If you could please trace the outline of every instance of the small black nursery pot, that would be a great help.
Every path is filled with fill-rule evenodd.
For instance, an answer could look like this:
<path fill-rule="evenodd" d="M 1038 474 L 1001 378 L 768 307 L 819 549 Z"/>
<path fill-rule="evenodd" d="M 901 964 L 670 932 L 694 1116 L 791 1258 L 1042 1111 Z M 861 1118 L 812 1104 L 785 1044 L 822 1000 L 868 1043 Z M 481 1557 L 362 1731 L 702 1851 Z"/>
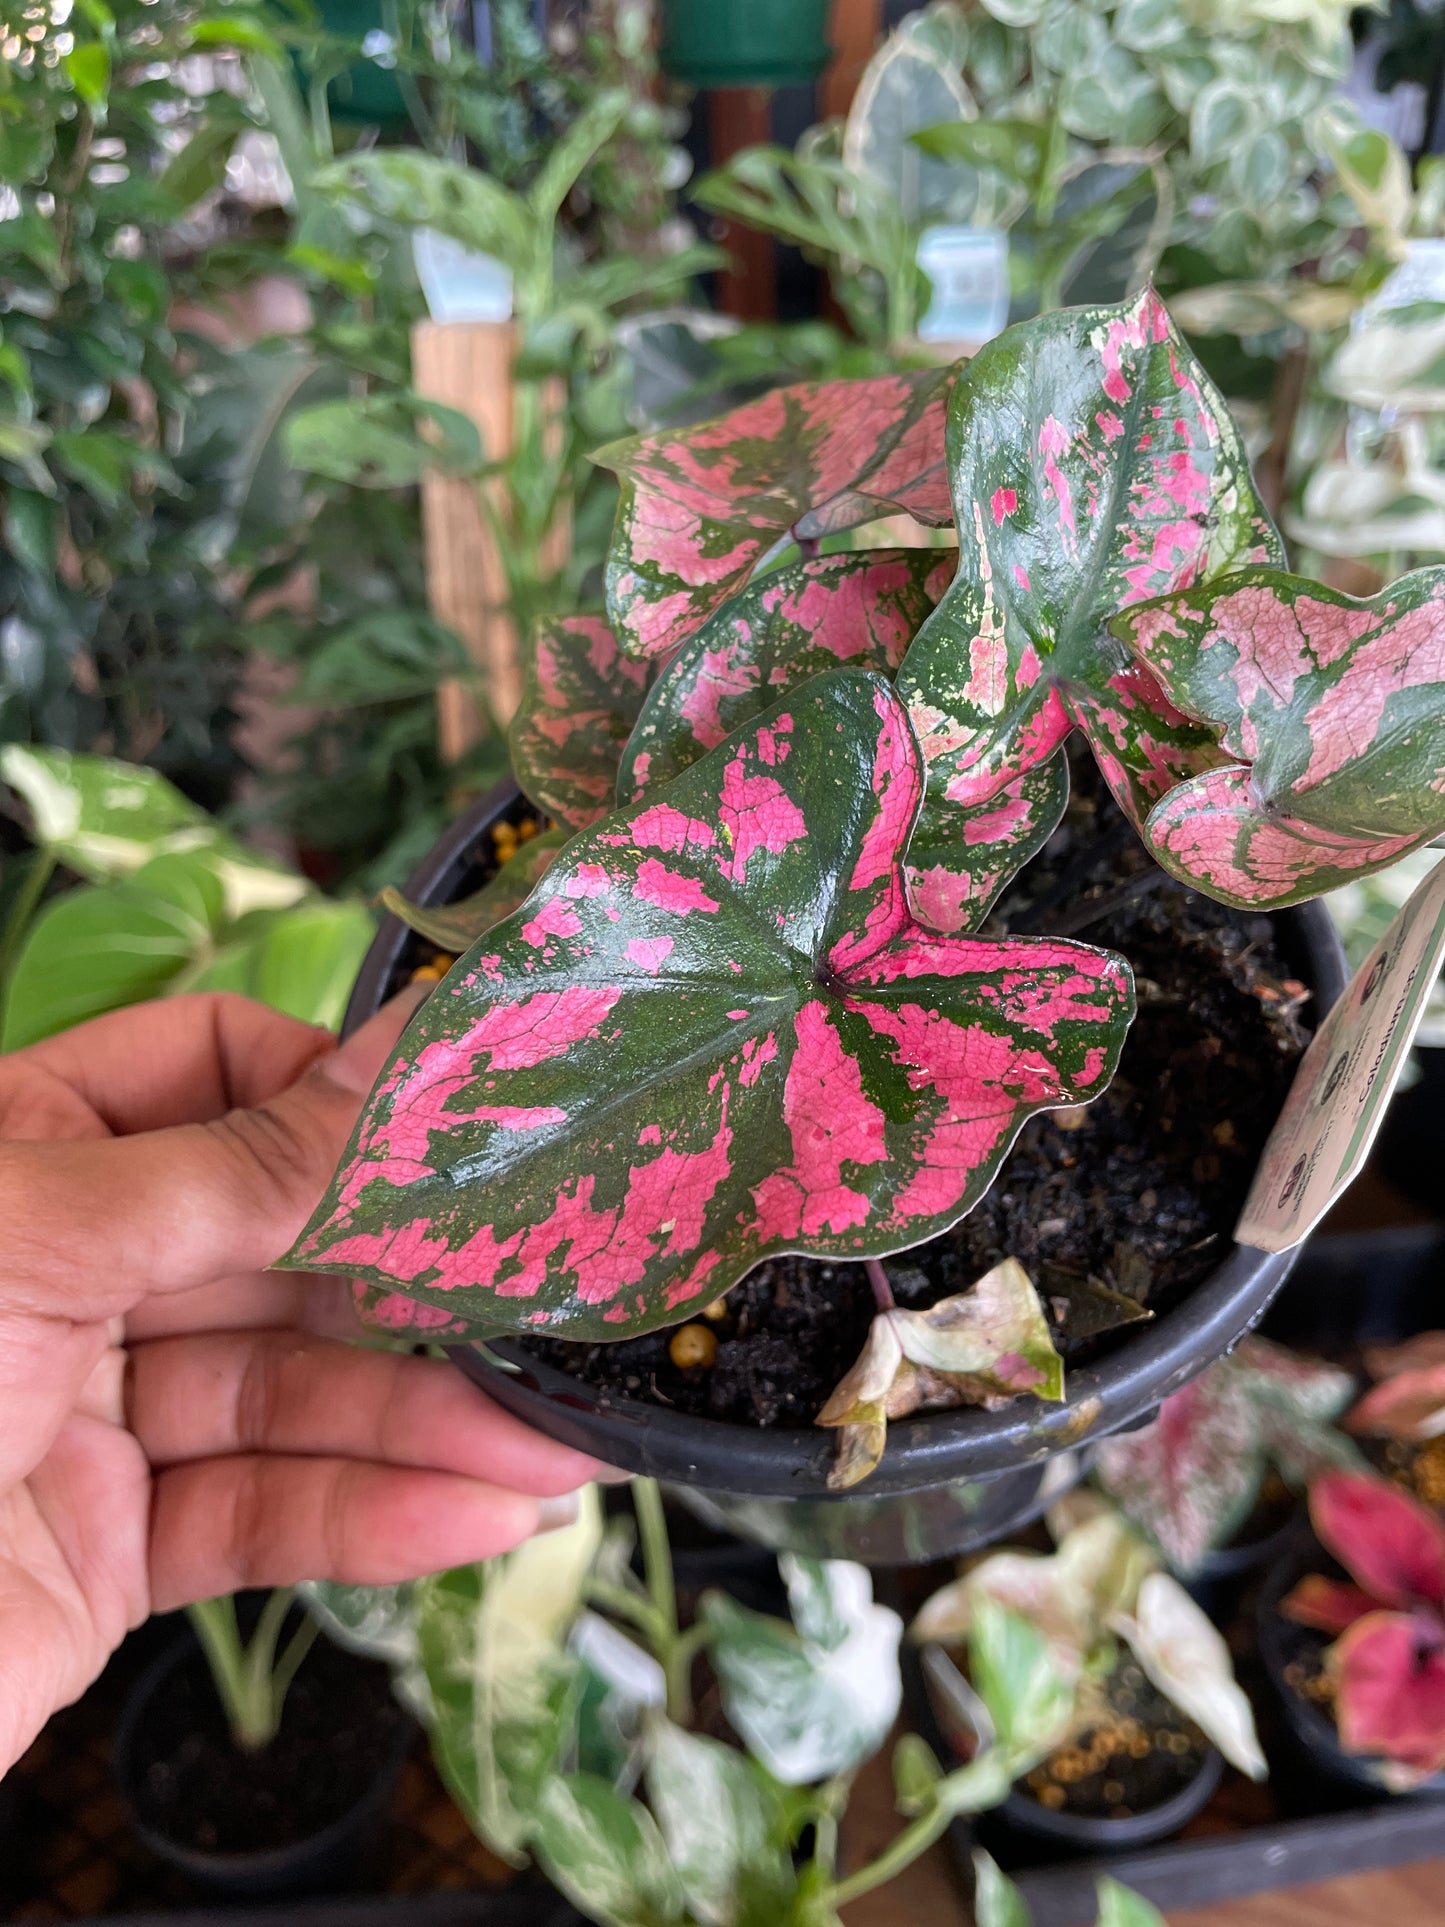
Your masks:
<path fill-rule="evenodd" d="M 368 1863 L 416 1728 L 392 1696 L 385 1668 L 320 1640 L 293 1682 L 277 1740 L 254 1756 L 240 1753 L 231 1743 L 204 1656 L 189 1629 L 168 1645 L 135 1683 L 122 1709 L 115 1742 L 115 1775 L 137 1835 L 150 1851 L 205 1893 L 236 1901 L 278 1900 L 348 1890 Z"/>
<path fill-rule="evenodd" d="M 985 1543 L 1037 1514 L 1047 1500 L 1039 1488 L 1045 1464 L 1091 1440 L 1140 1421 L 1253 1327 L 1285 1280 L 1295 1256 L 1233 1246 L 1212 1273 L 1153 1321 L 1135 1326 L 1106 1353 L 1067 1370 L 1065 1402 L 1053 1406 L 1022 1398 L 995 1412 L 973 1409 L 919 1415 L 892 1423 L 883 1459 L 859 1494 L 836 1496 L 826 1490 L 836 1439 L 818 1427 L 770 1428 L 697 1416 L 588 1383 L 540 1359 L 517 1338 L 452 1350 L 452 1357 L 497 1402 L 546 1433 L 622 1468 L 690 1489 L 711 1518 L 778 1548 L 831 1549 L 887 1562 L 939 1557 Z M 478 802 L 450 829 L 406 885 L 409 899 L 430 907 L 452 903 L 480 885 L 493 827 L 530 811 L 515 786 L 506 783 Z M 1276 913 L 1273 930 L 1291 969 L 1312 992 L 1314 1013 L 1322 1016 L 1345 986 L 1344 958 L 1334 929 L 1321 904 Z M 352 1030 L 406 983 L 427 949 L 397 917 L 387 917 L 362 967 L 345 1025 Z M 879 1501 L 919 1499 L 911 1514 L 884 1524 Z"/>

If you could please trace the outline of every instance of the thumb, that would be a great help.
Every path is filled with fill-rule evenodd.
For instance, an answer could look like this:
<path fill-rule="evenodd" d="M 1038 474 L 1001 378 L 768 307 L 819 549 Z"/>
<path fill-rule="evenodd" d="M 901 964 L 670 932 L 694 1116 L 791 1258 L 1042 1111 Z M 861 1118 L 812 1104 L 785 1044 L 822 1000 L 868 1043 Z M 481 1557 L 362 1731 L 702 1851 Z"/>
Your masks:
<path fill-rule="evenodd" d="M 0 1294 L 8 1307 L 89 1321 L 123 1313 L 145 1296 L 190 1288 L 273 1264 L 294 1242 L 326 1188 L 362 1107 L 425 990 L 419 986 L 398 996 L 337 1049 L 318 1058 L 297 1082 L 262 1106 L 232 1111 L 214 1122 L 170 1128 L 99 1142 L 0 1145 L 0 1190 L 15 1201 L 7 1217 L 7 1273 Z"/>

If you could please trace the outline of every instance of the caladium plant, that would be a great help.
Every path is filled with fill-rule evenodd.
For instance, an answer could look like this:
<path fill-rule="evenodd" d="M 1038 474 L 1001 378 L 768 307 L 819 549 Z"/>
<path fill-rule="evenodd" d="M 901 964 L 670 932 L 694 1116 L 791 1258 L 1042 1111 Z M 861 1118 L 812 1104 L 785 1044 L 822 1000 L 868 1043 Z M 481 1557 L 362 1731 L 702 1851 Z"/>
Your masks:
<path fill-rule="evenodd" d="M 1342 1420 L 1348 1430 L 1360 1436 L 1387 1438 L 1411 1445 L 1445 1436 L 1445 1331 L 1419 1333 L 1398 1345 L 1366 1348 L 1365 1366 L 1375 1383 Z"/>
<path fill-rule="evenodd" d="M 1254 491 L 1241 442 L 1222 400 L 1151 289 L 1119 306 L 1057 311 L 1011 329 L 980 351 L 955 389 L 948 415 L 948 463 L 960 547 L 958 575 L 906 655 L 897 680 L 927 760 L 929 797 L 976 809 L 995 800 L 1027 771 L 1052 768 L 1062 784 L 1061 745 L 1076 727 L 1084 733 L 1114 796 L 1137 825 L 1166 791 L 1222 761 L 1215 731 L 1186 716 L 1110 629 L 1119 611 L 1253 562 L 1279 561 L 1279 541 Z"/>
<path fill-rule="evenodd" d="M 1332 1425 L 1352 1397 L 1354 1381 L 1350 1373 L 1305 1359 L 1251 1334 L 1230 1353 L 1162 1403 L 1152 1424 L 1099 1441 L 1095 1458 L 1095 1479 L 1123 1513 L 1151 1539 L 1176 1571 L 1186 1575 L 1196 1572 L 1210 1552 L 1229 1542 L 1256 1502 L 1266 1470 L 1273 1468 L 1297 1491 L 1330 1465 L 1364 1469 L 1358 1450 Z"/>
<path fill-rule="evenodd" d="M 605 446 L 594 459 L 617 472 L 623 490 L 605 577 L 609 613 L 625 650 L 643 660 L 663 659 L 748 581 L 760 559 L 787 537 L 807 544 L 900 510 L 932 526 L 947 526 L 952 514 L 943 462 L 943 421 L 952 370 L 927 371 L 779 388 L 716 420 L 679 434 L 635 438 Z"/>
<path fill-rule="evenodd" d="M 1301 1580 L 1280 1606 L 1287 1619 L 1337 1637 L 1325 1655 L 1340 1741 L 1345 1750 L 1378 1760 L 1383 1784 L 1405 1792 L 1445 1769 L 1445 1526 L 1434 1512 L 1378 1477 L 1332 1472 L 1315 1481 L 1310 1490 L 1310 1516 L 1320 1542 L 1351 1574 L 1349 1583 L 1314 1573 Z"/>
<path fill-rule="evenodd" d="M 1057 1747 L 1071 1734 L 1095 1723 L 1105 1710 L 1098 1685 L 1110 1669 L 1110 1638 L 1122 1638 L 1159 1692 L 1200 1727 L 1232 1763 L 1252 1778 L 1262 1779 L 1267 1772 L 1248 1700 L 1234 1679 L 1228 1648 L 1206 1615 L 1177 1581 L 1159 1569 L 1158 1555 L 1117 1510 L 1082 1492 L 1049 1515 L 1059 1543 L 1052 1556 L 1008 1548 L 988 1554 L 927 1600 L 910 1629 L 915 1640 L 951 1645 L 967 1637 L 983 1602 L 1023 1617 L 1043 1635 L 1056 1676 L 1068 1688 L 1050 1744 Z"/>
<path fill-rule="evenodd" d="M 386 1325 L 481 1335 L 539 1328 L 605 1340 L 674 1323 L 691 1302 L 716 1296 L 770 1251 L 802 1249 L 848 1258 L 914 1245 L 953 1222 L 979 1197 L 1021 1123 L 1033 1110 L 1088 1098 L 1111 1076 L 1132 1010 L 1131 976 L 1120 959 L 1079 944 L 938 938 L 910 916 L 901 861 L 920 803 L 923 771 L 908 721 L 892 688 L 875 674 L 844 669 L 816 678 L 683 771 L 660 800 L 636 803 L 572 838 L 526 904 L 476 945 L 413 1021 L 370 1101 L 337 1178 L 287 1263 L 301 1269 L 344 1267 L 371 1286 L 371 1316 Z"/>
<path fill-rule="evenodd" d="M 1355 600 L 1311 581 L 1268 569 L 1249 569 L 1117 616 L 1113 626 L 1180 710 L 1220 733 L 1215 766 L 1187 774 L 1156 801 L 1144 825 L 1147 844 L 1162 866 L 1225 902 L 1261 909 L 1287 905 L 1380 870 L 1445 832 L 1445 568 L 1418 569 L 1367 601 Z"/>

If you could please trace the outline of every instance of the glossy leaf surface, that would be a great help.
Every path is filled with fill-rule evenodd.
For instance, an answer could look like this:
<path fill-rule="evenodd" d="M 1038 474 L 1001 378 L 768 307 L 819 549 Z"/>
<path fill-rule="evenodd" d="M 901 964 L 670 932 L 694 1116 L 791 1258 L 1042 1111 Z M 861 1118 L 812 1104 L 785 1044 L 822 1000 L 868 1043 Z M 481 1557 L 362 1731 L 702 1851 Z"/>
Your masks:
<path fill-rule="evenodd" d="M 971 806 L 986 803 L 1023 772 L 1055 756 L 1073 726 L 1085 731 L 1114 796 L 1137 822 L 1170 784 L 1219 760 L 1211 732 L 1181 715 L 1108 630 L 1117 610 L 1277 553 L 1277 539 L 1253 492 L 1243 451 L 1221 400 L 1151 290 L 1120 306 L 1063 310 L 1012 328 L 977 354 L 956 386 L 949 411 L 948 458 L 960 545 L 958 577 L 908 652 L 898 680 L 928 762 L 930 795 Z"/>
<path fill-rule="evenodd" d="M 1096 1456 L 1097 1479 L 1122 1511 L 1156 1543 L 1174 1569 L 1187 1575 L 1197 1570 L 1210 1551 L 1226 1544 L 1254 1505 L 1265 1470 L 1272 1464 L 1298 1486 L 1329 1464 L 1364 1467 L 1356 1450 L 1330 1425 L 1351 1398 L 1352 1375 L 1335 1368 L 1311 1363 L 1252 1335 L 1162 1404 L 1152 1424 L 1101 1441 Z"/>
<path fill-rule="evenodd" d="M 540 1326 L 602 1340 L 673 1323 L 692 1299 L 716 1296 L 769 1251 L 802 1249 L 846 1257 L 908 1248 L 952 1222 L 979 1196 L 1027 1114 L 1095 1095 L 1113 1071 L 1133 1001 L 1123 961 L 1077 944 L 1022 940 L 994 944 L 933 936 L 911 919 L 900 864 L 922 791 L 918 753 L 897 697 L 876 675 L 842 670 L 813 681 L 683 773 L 661 801 L 636 805 L 572 839 L 526 904 L 467 955 L 414 1019 L 374 1093 L 328 1195 L 288 1262 L 299 1268 L 346 1268 L 380 1292 L 371 1314 L 384 1324 L 485 1334 Z"/>
<path fill-rule="evenodd" d="M 1116 628 L 1178 706 L 1220 730 L 1230 765 L 1198 775 L 1159 801 L 1146 823 L 1146 841 L 1163 866 L 1225 902 L 1264 909 L 1289 904 L 1381 869 L 1445 831 L 1445 569 L 1417 570 L 1368 601 L 1358 601 L 1303 578 L 1254 569 L 1118 618 Z"/>
<path fill-rule="evenodd" d="M 644 660 L 668 654 L 746 583 L 756 563 L 786 533 L 812 541 L 900 509 L 931 525 L 944 526 L 951 516 L 943 457 L 944 406 L 953 373 L 938 370 L 779 388 L 717 419 L 679 433 L 640 437 L 607 446 L 594 459 L 617 472 L 623 488 L 606 571 L 607 610 L 625 650 Z"/>
<path fill-rule="evenodd" d="M 775 1927 L 785 1916 L 796 1882 L 790 1851 L 788 1817 L 777 1788 L 751 1758 L 735 1747 L 656 1718 L 647 1735 L 647 1788 L 649 1801 L 685 1895 L 690 1916 L 706 1927 Z"/>
<path fill-rule="evenodd" d="M 617 799 L 625 804 L 664 785 L 733 731 L 773 705 L 784 693 L 824 671 L 848 664 L 892 677 L 917 631 L 954 573 L 953 553 L 916 549 L 885 549 L 833 554 L 795 562 L 753 581 L 689 637 L 649 690 L 625 749 L 617 779 Z"/>
<path fill-rule="evenodd" d="M 812 675 L 847 663 L 891 676 L 954 572 L 953 555 L 906 548 L 835 555 L 794 563 L 749 585 L 689 638 L 652 688 L 623 756 L 618 793 L 623 803 L 660 787 L 712 746 Z M 909 847 L 905 876 L 915 912 L 926 926 L 950 934 L 978 926 L 1002 885 L 1038 850 L 1058 823 L 1068 795 L 1067 767 L 1059 758 L 1018 776 L 985 804 L 973 809 L 930 793 Z"/>
<path fill-rule="evenodd" d="M 794 1626 L 744 1607 L 720 1591 L 704 1595 L 702 1611 L 709 1630 L 708 1652 L 718 1678 L 727 1719 L 763 1766 L 784 1785 L 809 1785 L 856 1767 L 878 1750 L 897 1715 L 902 1691 L 897 1656 L 903 1626 L 896 1613 L 873 1602 L 867 1568 L 843 1562 L 808 1561 L 785 1555 L 778 1561 L 789 1592 Z"/>
<path fill-rule="evenodd" d="M 528 650 L 522 696 L 508 733 L 513 768 L 520 786 L 531 800 L 571 830 L 583 828 L 613 807 L 620 754 L 636 721 L 649 680 L 648 668 L 622 654 L 605 619 L 598 614 L 563 617 L 543 626 Z"/>
<path fill-rule="evenodd" d="M 576 1773 L 549 1777 L 537 1800 L 531 1844 L 549 1880 L 590 1917 L 612 1927 L 664 1927 L 685 1917 L 683 1889 L 651 1814 L 643 1805 L 598 1776 Z"/>

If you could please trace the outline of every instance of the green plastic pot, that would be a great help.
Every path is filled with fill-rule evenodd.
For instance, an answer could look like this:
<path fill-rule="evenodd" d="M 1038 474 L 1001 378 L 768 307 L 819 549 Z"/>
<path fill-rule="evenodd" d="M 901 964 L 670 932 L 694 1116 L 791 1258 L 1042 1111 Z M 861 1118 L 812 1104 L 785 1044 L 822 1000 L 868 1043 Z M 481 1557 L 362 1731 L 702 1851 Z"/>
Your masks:
<path fill-rule="evenodd" d="M 821 74 L 832 52 L 827 42 L 828 0 L 663 0 L 660 63 L 669 75 L 695 88 L 777 87 L 811 83 Z"/>

